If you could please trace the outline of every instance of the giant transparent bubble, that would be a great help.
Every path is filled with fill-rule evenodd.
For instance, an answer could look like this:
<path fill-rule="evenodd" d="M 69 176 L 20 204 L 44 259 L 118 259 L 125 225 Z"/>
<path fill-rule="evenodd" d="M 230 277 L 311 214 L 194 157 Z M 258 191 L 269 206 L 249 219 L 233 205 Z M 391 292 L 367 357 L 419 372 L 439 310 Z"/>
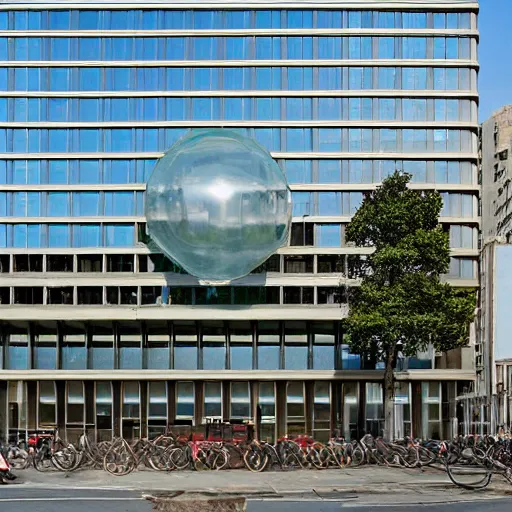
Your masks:
<path fill-rule="evenodd" d="M 152 239 L 166 255 L 194 276 L 206 281 L 228 281 L 244 276 L 262 263 L 286 242 L 291 221 L 291 195 L 283 172 L 267 151 L 253 140 L 228 130 L 193 130 L 175 144 L 157 163 L 147 184 L 146 201 L 147 228 Z"/>

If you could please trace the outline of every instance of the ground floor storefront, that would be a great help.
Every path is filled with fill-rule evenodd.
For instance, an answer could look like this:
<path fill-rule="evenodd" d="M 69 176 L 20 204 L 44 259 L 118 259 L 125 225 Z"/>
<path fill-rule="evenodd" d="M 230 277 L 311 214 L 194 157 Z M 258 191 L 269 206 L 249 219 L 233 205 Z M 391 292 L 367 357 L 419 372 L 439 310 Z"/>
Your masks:
<path fill-rule="evenodd" d="M 57 379 L 56 372 L 38 380 L 7 380 L 0 382 L 0 433 L 3 439 L 25 436 L 32 431 L 58 428 L 61 436 L 73 442 L 85 430 L 99 440 L 121 435 L 126 438 L 155 436 L 170 425 L 189 425 L 198 430 L 210 419 L 236 423 L 252 422 L 259 438 L 273 441 L 281 436 L 307 433 L 324 442 L 334 433 L 352 439 L 370 433 L 377 436 L 382 434 L 384 420 L 382 379 L 379 372 L 366 372 L 362 377 L 337 375 L 331 378 L 308 379 L 307 372 L 289 376 L 287 380 L 263 374 L 255 381 L 247 371 L 244 379 L 213 379 L 211 372 L 203 377 L 195 372 L 184 373 L 173 379 L 152 376 L 123 374 L 123 379 L 114 380 L 110 371 L 98 378 L 82 374 L 66 379 Z M 395 395 L 395 437 L 447 438 L 457 434 L 463 422 L 463 410 L 458 407 L 456 398 L 468 381 L 404 379 L 402 375 L 397 379 Z"/>

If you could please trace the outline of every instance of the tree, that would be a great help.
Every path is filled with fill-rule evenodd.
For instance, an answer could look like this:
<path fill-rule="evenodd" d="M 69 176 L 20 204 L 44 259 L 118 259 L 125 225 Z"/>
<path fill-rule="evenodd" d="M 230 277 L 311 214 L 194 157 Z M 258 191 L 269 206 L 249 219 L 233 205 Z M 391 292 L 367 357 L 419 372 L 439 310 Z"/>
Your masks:
<path fill-rule="evenodd" d="M 413 190 L 407 187 L 412 175 L 396 172 L 375 190 L 368 193 L 347 228 L 346 239 L 358 246 L 375 248 L 362 267 L 361 286 L 355 289 L 350 302 L 350 309 L 346 324 L 351 352 L 368 355 L 385 363 L 384 384 L 384 414 L 385 420 L 384 437 L 391 441 L 394 436 L 394 370 L 398 346 L 405 356 L 413 356 L 431 344 L 438 350 L 446 351 L 466 344 L 469 336 L 469 326 L 474 316 L 476 292 L 457 289 L 441 281 L 441 275 L 448 271 L 450 259 L 449 236 L 439 223 L 439 215 L 442 208 L 442 198 L 438 192 Z"/>

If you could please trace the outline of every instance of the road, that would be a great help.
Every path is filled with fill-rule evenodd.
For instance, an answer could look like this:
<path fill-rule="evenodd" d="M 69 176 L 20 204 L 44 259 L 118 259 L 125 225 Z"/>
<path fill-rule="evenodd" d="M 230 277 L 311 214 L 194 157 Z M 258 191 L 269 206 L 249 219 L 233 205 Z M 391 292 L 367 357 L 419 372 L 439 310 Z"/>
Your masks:
<path fill-rule="evenodd" d="M 0 510 L 8 512 L 151 512 L 152 504 L 143 498 L 140 491 L 84 489 L 33 489 L 23 486 L 12 485 L 0 487 Z M 478 500 L 480 501 L 440 505 L 398 505 L 388 502 L 379 506 L 371 505 L 366 506 L 358 500 L 357 504 L 350 497 L 345 500 L 335 501 L 313 500 L 309 501 L 257 500 L 249 501 L 246 512 L 391 512 L 398 510 L 407 511 L 416 511 L 420 508 L 425 512 L 486 512 L 490 510 L 494 512 L 510 512 L 512 508 L 512 499 Z"/>

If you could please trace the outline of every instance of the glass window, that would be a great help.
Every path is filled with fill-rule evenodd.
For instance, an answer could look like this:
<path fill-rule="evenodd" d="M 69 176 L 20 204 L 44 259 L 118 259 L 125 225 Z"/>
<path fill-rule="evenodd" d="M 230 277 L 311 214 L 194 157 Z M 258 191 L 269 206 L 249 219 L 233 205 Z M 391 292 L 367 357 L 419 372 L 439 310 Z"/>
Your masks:
<path fill-rule="evenodd" d="M 34 352 L 34 368 L 36 369 L 49 370 L 56 369 L 57 347 L 56 337 L 54 336 L 38 335 L 35 341 Z"/>
<path fill-rule="evenodd" d="M 74 192 L 73 195 L 73 216 L 96 216 L 101 214 L 99 209 L 100 197 L 100 192 Z"/>
<path fill-rule="evenodd" d="M 198 356 L 197 341 L 192 341 L 187 342 L 183 341 L 175 342 L 174 351 L 174 369 L 179 370 L 195 370 L 198 368 L 197 359 Z"/>
<path fill-rule="evenodd" d="M 304 216 L 312 214 L 313 206 L 312 202 L 313 196 L 311 192 L 292 192 L 292 216 Z"/>
<path fill-rule="evenodd" d="M 395 59 L 395 39 L 392 37 L 378 37 L 378 59 Z"/>
<path fill-rule="evenodd" d="M 29 369 L 28 335 L 24 334 L 19 335 L 11 334 L 9 338 L 9 344 L 7 350 L 7 369 L 16 370 L 24 370 Z"/>
<path fill-rule="evenodd" d="M 55 381 L 39 381 L 38 384 L 39 393 L 38 414 L 38 420 L 39 426 L 52 426 L 56 424 L 56 396 Z"/>
<path fill-rule="evenodd" d="M 120 335 L 119 358 L 119 369 L 142 369 L 142 355 L 140 335 L 133 335 Z"/>
<path fill-rule="evenodd" d="M 381 383 L 371 382 L 366 382 L 366 407 L 365 411 L 366 419 L 366 431 L 376 437 L 382 435 L 384 424 L 383 395 L 383 388 Z"/>
<path fill-rule="evenodd" d="M 70 211 L 69 204 L 69 194 L 65 192 L 48 192 L 47 205 L 47 216 L 63 217 L 68 216 Z"/>
<path fill-rule="evenodd" d="M 128 381 L 123 383 L 122 414 L 122 418 L 139 419 L 140 415 L 140 395 L 139 382 L 135 381 Z"/>
<path fill-rule="evenodd" d="M 425 59 L 427 56 L 427 39 L 420 37 L 402 37 L 402 57 L 405 59 Z"/>
<path fill-rule="evenodd" d="M 252 416 L 251 411 L 250 386 L 249 382 L 231 382 L 231 402 L 230 417 L 234 419 L 248 419 Z"/>
<path fill-rule="evenodd" d="M 225 369 L 226 365 L 226 335 L 219 332 L 215 334 L 203 334 L 203 369 L 206 370 Z"/>
<path fill-rule="evenodd" d="M 85 91 L 95 91 L 102 90 L 102 87 L 100 85 L 100 78 L 102 74 L 101 70 L 98 68 L 79 68 L 79 78 L 80 90 Z M 56 78 L 61 80 L 65 80 L 60 89 L 51 88 L 51 90 L 65 90 L 69 87 L 67 81 L 68 77 L 66 72 L 66 75 L 60 74 L 62 75 Z M 49 73 L 52 73 L 53 69 L 59 69 L 57 68 L 51 68 Z M 66 69 L 63 70 L 67 72 Z"/>
<path fill-rule="evenodd" d="M 129 247 L 134 244 L 134 240 L 135 230 L 133 225 L 105 225 L 105 242 L 107 247 Z"/>
<path fill-rule="evenodd" d="M 314 385 L 313 421 L 313 432 L 315 440 L 322 442 L 326 442 L 329 440 L 331 431 L 330 428 L 331 412 L 330 401 L 331 403 L 330 392 L 330 382 L 317 381 Z"/>
<path fill-rule="evenodd" d="M 422 382 L 422 419 L 423 437 L 431 439 L 441 439 L 441 382 Z"/>
<path fill-rule="evenodd" d="M 194 416 L 195 402 L 195 397 L 194 382 L 178 381 L 176 384 L 176 420 L 193 420 Z"/>
<path fill-rule="evenodd" d="M 332 216 L 341 215 L 341 193 L 337 192 L 318 192 L 318 215 L 323 216 Z"/>
<path fill-rule="evenodd" d="M 168 401 L 167 396 L 167 382 L 150 381 L 148 384 L 149 386 L 148 392 L 149 396 L 148 403 L 148 419 L 167 419 L 167 405 Z"/>
<path fill-rule="evenodd" d="M 76 334 L 74 335 L 65 335 L 61 349 L 61 357 L 62 369 L 69 370 L 87 369 L 87 359 L 86 336 L 83 334 Z"/>
<path fill-rule="evenodd" d="M 84 386 L 82 381 L 68 381 L 66 384 L 67 391 L 66 414 L 66 423 L 71 424 L 83 424 L 85 421 L 85 407 Z"/>
<path fill-rule="evenodd" d="M 295 382 L 287 382 L 287 404 L 286 408 L 287 424 L 287 434 L 292 435 L 303 434 L 305 426 L 305 414 L 304 391 L 304 383 L 299 381 Z"/>
<path fill-rule="evenodd" d="M 103 429 L 111 431 L 112 427 L 112 387 L 110 382 L 99 381 L 95 383 L 96 391 L 95 397 L 96 415 L 96 426 L 99 430 Z M 107 435 L 111 436 L 110 431 Z"/>
<path fill-rule="evenodd" d="M 285 162 L 285 169 L 287 178 L 289 183 L 312 183 L 312 168 L 311 161 L 297 160 L 289 160 Z"/>
<path fill-rule="evenodd" d="M 134 196 L 133 192 L 105 192 L 105 215 L 110 216 L 131 216 L 135 214 L 134 201 Z"/>
<path fill-rule="evenodd" d="M 324 152 L 337 152 L 341 151 L 341 139 L 342 141 L 341 133 L 341 129 L 326 128 L 324 129 L 318 129 L 318 143 L 319 151 Z"/>
<path fill-rule="evenodd" d="M 341 230 L 339 224 L 315 224 L 315 246 L 320 247 L 341 247 Z"/>
<path fill-rule="evenodd" d="M 222 419 L 222 382 L 204 382 L 204 416 L 208 418 Z"/>
<path fill-rule="evenodd" d="M 50 224 L 48 227 L 48 247 L 70 247 L 70 241 L 69 224 Z"/>
<path fill-rule="evenodd" d="M 280 368 L 280 326 L 278 321 L 272 321 L 260 326 L 258 337 L 258 369 L 263 370 L 276 370 Z"/>
<path fill-rule="evenodd" d="M 92 365 L 91 369 L 99 369 L 103 370 L 110 369 L 110 370 L 114 368 L 114 350 L 113 346 L 114 340 L 113 334 L 108 333 L 103 335 L 94 334 L 92 340 L 92 346 L 90 347 L 91 365 Z"/>

